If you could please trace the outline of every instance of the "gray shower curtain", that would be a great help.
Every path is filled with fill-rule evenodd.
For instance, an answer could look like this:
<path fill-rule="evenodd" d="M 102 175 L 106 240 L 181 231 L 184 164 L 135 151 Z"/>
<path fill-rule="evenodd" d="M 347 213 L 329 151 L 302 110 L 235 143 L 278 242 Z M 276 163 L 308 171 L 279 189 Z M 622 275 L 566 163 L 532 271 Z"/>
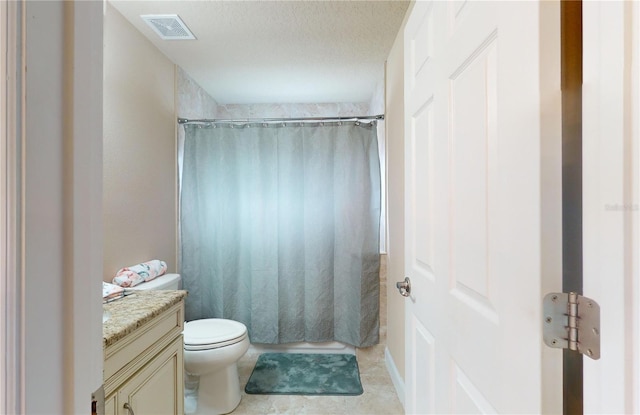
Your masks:
<path fill-rule="evenodd" d="M 344 121 L 338 122 L 283 124 L 186 124 L 181 195 L 181 269 L 184 288 L 190 292 L 186 300 L 186 319 L 227 318 L 242 322 L 247 325 L 252 343 L 277 343 L 338 341 L 361 347 L 378 343 L 379 315 L 379 261 L 380 171 L 375 123 Z"/>

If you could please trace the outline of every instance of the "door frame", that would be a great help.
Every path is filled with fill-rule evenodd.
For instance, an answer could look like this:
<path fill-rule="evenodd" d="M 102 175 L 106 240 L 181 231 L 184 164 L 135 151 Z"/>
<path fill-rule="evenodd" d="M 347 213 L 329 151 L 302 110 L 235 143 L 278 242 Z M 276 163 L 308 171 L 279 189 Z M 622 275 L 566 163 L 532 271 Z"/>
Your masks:
<path fill-rule="evenodd" d="M 583 2 L 583 37 L 584 57 L 583 102 L 584 258 L 584 294 L 599 302 L 601 310 L 601 360 L 584 359 L 584 413 L 640 413 L 640 352 L 640 280 L 639 273 L 640 239 L 639 201 L 640 187 L 640 76 L 639 72 L 640 38 L 640 8 L 637 2 Z"/>
<path fill-rule="evenodd" d="M 0 302 L 9 309 L 8 315 L 0 315 L 3 356 L 15 365 L 0 367 L 1 393 L 0 413 L 87 413 L 91 407 L 92 393 L 101 388 L 103 363 L 100 283 L 102 275 L 102 47 L 103 1 L 68 2 L 63 0 L 42 2 L 18 1 L 1 3 L 8 15 L 1 15 L 12 38 L 8 45 L 1 41 L 15 60 L 9 68 L 16 77 L 10 81 L 14 94 L 1 110 L 4 122 L 1 135 L 0 165 L 9 180 L 2 189 L 0 226 L 2 265 L 0 289 Z"/>
<path fill-rule="evenodd" d="M 3 340 L 0 344 L 0 356 L 4 356 L 0 372 L 0 413 L 23 413 L 25 409 L 24 383 L 25 375 L 25 366 L 23 348 L 24 318 L 24 304 L 21 300 L 22 283 L 23 279 L 21 260 L 21 213 L 20 206 L 21 168 L 20 149 L 23 145 L 24 138 L 21 127 L 22 111 L 22 97 L 20 86 L 24 73 L 20 68 L 23 51 L 21 47 L 22 21 L 22 8 L 19 2 L 1 2 L 0 7 L 0 25 L 3 29 L 0 33 L 0 52 L 3 59 L 0 68 L 0 79 L 4 80 L 0 86 L 0 180 L 0 262 L 0 330 Z"/>

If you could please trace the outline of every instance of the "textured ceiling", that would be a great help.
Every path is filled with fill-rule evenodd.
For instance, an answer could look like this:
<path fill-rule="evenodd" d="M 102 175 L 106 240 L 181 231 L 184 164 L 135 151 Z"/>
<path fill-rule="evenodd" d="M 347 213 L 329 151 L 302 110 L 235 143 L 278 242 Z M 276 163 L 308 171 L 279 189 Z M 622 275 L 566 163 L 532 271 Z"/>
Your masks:
<path fill-rule="evenodd" d="M 111 0 L 111 4 L 172 61 L 180 66 L 220 104 L 356 102 L 368 102 L 377 83 L 383 79 L 384 63 L 404 17 L 409 2 L 399 0 L 389 1 L 133 1 Z M 198 39 L 162 41 L 140 17 L 144 14 L 178 14 Z"/>

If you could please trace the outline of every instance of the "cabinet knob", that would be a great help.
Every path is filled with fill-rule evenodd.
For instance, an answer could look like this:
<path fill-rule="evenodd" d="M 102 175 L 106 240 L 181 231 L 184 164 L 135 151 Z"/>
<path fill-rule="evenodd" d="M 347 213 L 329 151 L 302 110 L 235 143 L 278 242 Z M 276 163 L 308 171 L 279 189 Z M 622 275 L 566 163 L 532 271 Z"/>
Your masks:
<path fill-rule="evenodd" d="M 132 407 L 128 404 L 130 403 L 125 402 L 123 406 L 125 410 L 126 409 L 127 409 L 130 415 L 135 415 L 135 414 Z"/>

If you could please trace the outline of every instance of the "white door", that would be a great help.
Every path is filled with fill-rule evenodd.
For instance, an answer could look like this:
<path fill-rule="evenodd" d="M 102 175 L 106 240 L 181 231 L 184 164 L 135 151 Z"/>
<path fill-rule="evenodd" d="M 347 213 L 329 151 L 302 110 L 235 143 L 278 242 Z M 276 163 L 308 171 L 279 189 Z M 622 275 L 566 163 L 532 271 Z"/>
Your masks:
<path fill-rule="evenodd" d="M 541 299 L 547 292 L 560 290 L 561 279 L 560 42 L 558 2 L 417 2 L 410 15 L 405 28 L 405 107 L 406 271 L 411 280 L 411 295 L 406 301 L 406 335 L 405 406 L 407 413 L 558 413 L 562 411 L 561 351 L 543 346 Z"/>

